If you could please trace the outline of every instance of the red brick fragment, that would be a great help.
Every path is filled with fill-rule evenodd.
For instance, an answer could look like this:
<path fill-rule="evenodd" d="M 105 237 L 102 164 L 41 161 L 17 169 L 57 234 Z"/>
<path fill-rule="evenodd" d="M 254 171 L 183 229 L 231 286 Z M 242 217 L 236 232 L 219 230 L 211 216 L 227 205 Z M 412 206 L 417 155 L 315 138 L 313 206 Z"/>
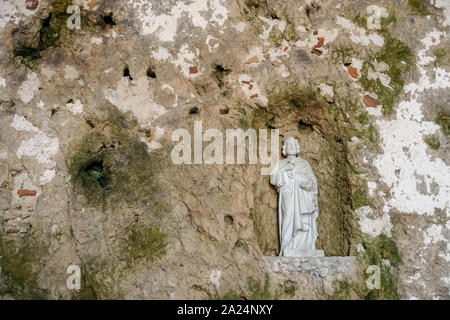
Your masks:
<path fill-rule="evenodd" d="M 17 229 L 9 229 L 5 232 L 8 234 L 15 234 L 19 232 Z"/>
<path fill-rule="evenodd" d="M 316 49 L 322 47 L 324 43 L 324 39 L 323 37 L 319 37 L 318 39 L 318 43 L 313 47 L 316 48 Z"/>
<path fill-rule="evenodd" d="M 356 79 L 357 77 L 358 79 L 358 70 L 350 65 L 348 65 L 347 68 L 348 72 L 351 76 L 352 77 Z"/>
<path fill-rule="evenodd" d="M 367 95 L 366 94 L 363 98 L 363 100 L 366 106 L 369 107 L 376 108 L 377 106 L 377 101 L 373 98 Z"/>
<path fill-rule="evenodd" d="M 31 10 L 31 11 L 36 10 L 39 4 L 39 0 L 27 0 L 25 1 L 26 5 L 26 9 Z"/>
<path fill-rule="evenodd" d="M 17 195 L 18 193 L 19 197 L 30 196 L 34 196 L 36 195 L 36 191 L 35 190 L 31 190 L 21 189 L 17 191 Z"/>
<path fill-rule="evenodd" d="M 254 56 L 252 57 L 245 62 L 245 64 L 247 64 L 258 63 L 259 61 L 258 57 L 256 56 Z"/>
<path fill-rule="evenodd" d="M 319 56 L 322 55 L 322 51 L 319 50 L 315 48 L 314 47 L 311 51 L 311 53 Z"/>
<path fill-rule="evenodd" d="M 259 94 L 255 94 L 251 96 L 250 95 L 250 99 L 253 99 L 257 97 L 258 95 Z"/>
<path fill-rule="evenodd" d="M 196 66 L 193 66 L 189 67 L 189 73 L 192 74 L 197 74 L 198 72 L 198 70 Z"/>

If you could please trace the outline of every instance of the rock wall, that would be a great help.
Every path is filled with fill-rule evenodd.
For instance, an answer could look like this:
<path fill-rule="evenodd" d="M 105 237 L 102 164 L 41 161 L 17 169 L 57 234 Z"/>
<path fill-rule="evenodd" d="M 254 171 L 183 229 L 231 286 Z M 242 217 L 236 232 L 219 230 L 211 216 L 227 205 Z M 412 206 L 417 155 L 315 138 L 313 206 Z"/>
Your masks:
<path fill-rule="evenodd" d="M 53 299 L 212 299 L 216 298 L 345 299 L 446 299 L 450 298 L 449 217 L 450 182 L 449 158 L 450 4 L 444 0 L 326 1 L 222 0 L 166 1 L 140 0 L 0 0 L 0 282 L 0 297 L 18 299 L 38 298 Z M 318 247 L 334 260 L 329 269 L 345 270 L 324 282 L 322 274 L 284 274 L 265 263 L 278 253 L 277 194 L 260 171 L 262 164 L 176 164 L 171 160 L 173 131 L 183 128 L 193 134 L 200 121 L 203 131 L 213 128 L 225 134 L 227 129 L 279 129 L 281 139 L 292 134 L 300 140 L 302 155 L 310 163 L 319 181 Z M 71 290 L 66 286 L 67 268 L 73 264 L 81 268 L 81 290 Z M 376 265 L 381 271 L 380 289 L 367 288 L 367 267 Z M 356 257 L 351 267 L 347 266 L 348 256 Z"/>

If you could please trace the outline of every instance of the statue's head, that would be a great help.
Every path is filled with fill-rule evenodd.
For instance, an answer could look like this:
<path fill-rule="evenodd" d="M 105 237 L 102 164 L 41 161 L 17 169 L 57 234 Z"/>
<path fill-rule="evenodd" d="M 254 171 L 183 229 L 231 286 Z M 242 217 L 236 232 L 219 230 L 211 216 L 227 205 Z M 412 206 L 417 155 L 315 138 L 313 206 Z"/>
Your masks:
<path fill-rule="evenodd" d="M 296 155 L 300 153 L 300 146 L 298 140 L 293 137 L 288 137 L 284 142 L 282 150 L 283 155 L 285 156 L 292 155 Z"/>

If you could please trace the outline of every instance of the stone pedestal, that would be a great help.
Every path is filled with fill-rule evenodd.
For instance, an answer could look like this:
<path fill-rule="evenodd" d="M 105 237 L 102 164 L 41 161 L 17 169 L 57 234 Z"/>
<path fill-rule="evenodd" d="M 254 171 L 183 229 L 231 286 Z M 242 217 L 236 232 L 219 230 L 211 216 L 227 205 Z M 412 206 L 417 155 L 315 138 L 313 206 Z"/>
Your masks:
<path fill-rule="evenodd" d="M 300 257 L 288 257 L 266 256 L 264 260 L 271 271 L 276 273 L 293 274 L 300 274 L 304 273 L 323 278 L 324 277 L 336 275 L 347 276 L 353 275 L 355 273 L 356 263 L 356 259 L 354 256 L 338 257 L 339 256 L 331 257 L 318 256 Z"/>
<path fill-rule="evenodd" d="M 302 250 L 290 249 L 286 248 L 284 251 L 285 257 L 324 257 L 324 251 L 322 250 Z"/>

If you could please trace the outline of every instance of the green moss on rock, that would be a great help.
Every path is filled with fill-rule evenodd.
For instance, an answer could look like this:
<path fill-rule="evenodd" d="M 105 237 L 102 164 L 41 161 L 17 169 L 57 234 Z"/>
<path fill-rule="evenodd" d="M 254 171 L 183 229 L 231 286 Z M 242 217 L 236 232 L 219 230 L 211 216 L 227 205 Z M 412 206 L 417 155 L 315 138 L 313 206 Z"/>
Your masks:
<path fill-rule="evenodd" d="M 428 14 L 428 11 L 425 5 L 423 0 L 408 0 L 408 5 L 413 12 L 423 16 Z"/>
<path fill-rule="evenodd" d="M 163 256 L 166 252 L 166 247 L 165 234 L 158 228 L 151 224 L 143 226 L 136 226 L 130 231 L 123 251 L 126 253 L 126 260 L 130 263 L 143 259 L 148 262 L 152 262 Z"/>
<path fill-rule="evenodd" d="M 435 63 L 434 61 L 435 66 L 439 66 L 442 65 L 443 62 L 447 55 L 447 51 L 443 48 L 438 48 L 433 51 L 433 52 L 435 56 Z"/>
<path fill-rule="evenodd" d="M 450 115 L 447 113 L 443 111 L 439 111 L 436 115 L 435 120 L 436 123 L 440 125 L 441 129 L 444 134 L 449 135 L 450 133 Z"/>
<path fill-rule="evenodd" d="M 149 208 L 153 213 L 160 214 L 168 212 L 170 208 L 162 195 L 161 185 L 157 179 L 158 174 L 166 167 L 167 163 L 166 157 L 159 151 L 148 152 L 147 145 L 136 137 L 137 125 L 136 121 L 125 118 L 120 112 L 112 110 L 108 112 L 101 130 L 98 125 L 92 129 L 79 141 L 72 143 L 67 160 L 72 183 L 76 192 L 84 195 L 88 204 L 95 207 L 104 208 L 108 207 L 113 208 L 119 203 L 138 204 L 143 207 Z"/>
<path fill-rule="evenodd" d="M 408 69 L 411 64 L 413 56 L 411 49 L 401 41 L 394 38 L 388 33 L 384 38 L 385 43 L 383 48 L 373 56 L 371 60 L 365 63 L 361 72 L 362 75 L 359 81 L 364 89 L 370 92 L 374 92 L 377 96 L 379 101 L 383 106 L 383 112 L 386 116 L 392 114 L 394 106 L 397 103 L 398 97 L 402 90 L 404 85 L 403 75 Z M 379 79 L 368 79 L 369 68 L 375 70 L 374 61 L 379 63 L 384 62 L 389 66 L 388 74 L 391 80 L 389 85 L 390 87 L 384 86 Z"/>
<path fill-rule="evenodd" d="M 351 176 L 350 179 L 352 191 L 352 209 L 355 210 L 361 207 L 370 205 L 371 203 L 370 198 L 369 200 L 368 192 L 367 181 L 363 178 L 360 176 Z"/>
<path fill-rule="evenodd" d="M 10 294 L 17 299 L 46 299 L 47 293 L 38 287 L 36 278 L 42 264 L 40 261 L 45 252 L 45 248 L 32 235 L 28 235 L 23 239 L 9 239 L 5 237 L 0 238 L 0 264 L 1 268 L 0 279 L 0 295 Z"/>
<path fill-rule="evenodd" d="M 439 149 L 440 145 L 439 138 L 433 135 L 431 136 L 425 137 L 424 140 L 430 148 L 435 150 Z"/>

